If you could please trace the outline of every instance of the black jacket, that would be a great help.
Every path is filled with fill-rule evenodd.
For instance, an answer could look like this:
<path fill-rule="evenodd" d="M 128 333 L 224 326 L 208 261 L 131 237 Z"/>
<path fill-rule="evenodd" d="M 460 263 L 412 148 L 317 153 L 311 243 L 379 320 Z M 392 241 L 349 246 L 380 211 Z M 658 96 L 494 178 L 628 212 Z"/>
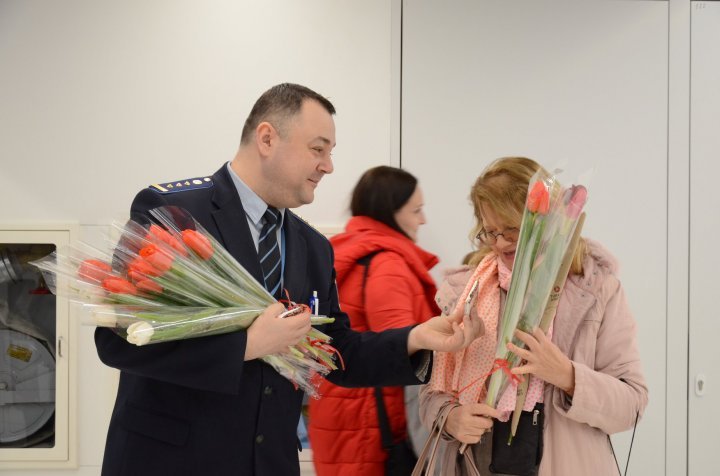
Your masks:
<path fill-rule="evenodd" d="M 102 474 L 135 476 L 186 475 L 258 475 L 279 476 L 299 474 L 297 428 L 301 407 L 302 393 L 272 368 L 258 360 L 244 362 L 246 332 L 240 332 L 137 347 L 105 328 L 98 328 L 94 336 L 99 356 L 104 363 L 121 371 L 117 397 L 108 432 Z M 333 338 L 333 344 L 342 354 L 347 370 L 333 372 L 328 378 L 335 383 L 347 386 L 401 385 L 418 384 L 414 369 L 424 357 L 422 352 L 409 359 L 407 355 L 407 338 L 410 328 L 392 330 L 381 334 L 360 334 L 350 330 L 347 317 L 339 308 L 331 246 L 323 236 L 288 210 L 284 222 L 286 257 L 284 283 L 293 301 L 307 303 L 314 289 L 318 292 L 321 314 L 336 317 L 336 322 L 320 328 Z M 261 269 L 240 199 L 227 169 L 225 165 L 208 180 L 198 187 L 180 187 L 184 191 L 160 192 L 156 186 L 145 189 L 136 196 L 131 209 L 131 219 L 148 222 L 148 211 L 158 206 L 175 205 L 185 208 L 254 276 L 261 281 Z"/>

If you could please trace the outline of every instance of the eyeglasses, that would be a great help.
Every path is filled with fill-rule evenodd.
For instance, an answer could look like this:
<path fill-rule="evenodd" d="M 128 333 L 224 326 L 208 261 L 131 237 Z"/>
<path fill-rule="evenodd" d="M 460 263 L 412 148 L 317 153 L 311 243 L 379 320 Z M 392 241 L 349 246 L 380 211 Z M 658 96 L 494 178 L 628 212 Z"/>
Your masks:
<path fill-rule="evenodd" d="M 514 228 L 508 228 L 501 232 L 490 232 L 482 228 L 479 233 L 475 237 L 484 244 L 489 245 L 493 245 L 498 241 L 498 237 L 502 236 L 508 242 L 513 243 L 517 242 L 519 235 L 520 229 L 512 227 Z"/>

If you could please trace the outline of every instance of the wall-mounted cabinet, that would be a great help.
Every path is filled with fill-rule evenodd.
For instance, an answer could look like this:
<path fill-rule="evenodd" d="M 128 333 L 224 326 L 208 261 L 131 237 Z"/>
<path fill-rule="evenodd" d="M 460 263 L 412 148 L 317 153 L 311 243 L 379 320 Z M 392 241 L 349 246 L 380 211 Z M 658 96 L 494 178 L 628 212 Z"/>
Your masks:
<path fill-rule="evenodd" d="M 75 226 L 10 226 L 0 224 L 0 470 L 15 468 L 63 468 L 76 466 L 75 369 L 75 335 L 70 320 L 69 304 L 67 300 L 52 293 L 43 277 L 30 262 L 48 255 L 70 242 L 75 232 Z"/>

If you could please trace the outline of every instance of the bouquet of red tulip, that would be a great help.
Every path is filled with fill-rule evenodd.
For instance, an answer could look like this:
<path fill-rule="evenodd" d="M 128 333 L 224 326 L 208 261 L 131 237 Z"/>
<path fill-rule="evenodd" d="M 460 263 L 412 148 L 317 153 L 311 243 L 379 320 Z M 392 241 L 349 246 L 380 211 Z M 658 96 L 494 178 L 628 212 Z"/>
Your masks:
<path fill-rule="evenodd" d="M 577 240 L 576 229 L 584 216 L 582 211 L 587 199 L 587 189 L 580 184 L 566 188 L 562 187 L 555 177 L 541 170 L 531 180 L 521 226 L 507 299 L 502 314 L 496 349 L 496 366 L 501 372 L 494 372 L 490 378 L 486 400 L 487 405 L 495 406 L 514 376 L 508 371 L 522 360 L 507 349 L 507 343 L 511 342 L 521 348 L 525 347 L 523 342 L 513 336 L 516 328 L 530 334 L 539 326 L 556 283 L 564 283 L 569 267 L 561 265 L 573 254 Z"/>
<path fill-rule="evenodd" d="M 145 226 L 133 221 L 123 225 L 112 224 L 122 234 L 112 253 L 104 253 L 84 243 L 76 244 L 33 263 L 42 270 L 51 290 L 80 304 L 87 324 L 111 328 L 133 345 L 142 345 L 198 337 L 247 329 L 262 311 L 276 301 L 207 231 L 184 210 L 177 207 L 161 207 L 150 212 L 158 223 Z M 266 356 L 262 359 L 295 384 L 313 396 L 317 395 L 315 374 L 324 375 L 337 368 L 334 359 L 335 349 L 329 344 L 330 337 L 312 327 L 305 339 L 290 348 L 288 353 Z M 279 317 L 287 318 L 307 308 L 287 300 L 288 310 Z M 312 325 L 334 322 L 333 317 L 311 316 Z"/>

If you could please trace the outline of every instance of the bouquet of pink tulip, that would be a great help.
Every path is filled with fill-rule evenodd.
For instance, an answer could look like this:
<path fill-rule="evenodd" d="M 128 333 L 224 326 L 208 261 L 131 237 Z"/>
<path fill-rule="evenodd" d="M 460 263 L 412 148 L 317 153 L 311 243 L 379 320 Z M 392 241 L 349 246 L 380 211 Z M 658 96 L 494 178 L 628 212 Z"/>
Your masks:
<path fill-rule="evenodd" d="M 573 240 L 587 197 L 587 190 L 581 185 L 563 188 L 554 177 L 541 170 L 531 179 L 520 231 L 508 294 L 502 316 L 496 350 L 496 367 L 503 371 L 493 373 L 490 379 L 486 400 L 487 405 L 495 406 L 513 378 L 508 370 L 518 365 L 522 359 L 507 349 L 508 341 L 524 349 L 524 343 L 513 336 L 516 328 L 530 334 L 538 327 L 548 304 L 549 298 L 556 282 L 564 282 L 569 268 L 562 265 L 572 244 L 572 252 L 576 246 Z"/>
<path fill-rule="evenodd" d="M 176 207 L 163 207 L 150 211 L 159 224 L 145 226 L 131 220 L 126 225 L 112 224 L 122 234 L 112 253 L 105 253 L 81 242 L 32 263 L 42 270 L 51 290 L 80 304 L 86 323 L 113 329 L 130 343 L 140 345 L 226 333 L 247 329 L 263 310 L 277 301 L 207 231 L 184 210 Z M 334 359 L 335 349 L 329 344 L 330 337 L 312 327 L 305 339 L 289 349 L 288 353 L 266 356 L 261 359 L 313 397 L 317 395 L 315 375 L 324 375 L 337 368 Z M 308 307 L 287 301 L 287 311 L 279 316 L 286 319 Z M 324 316 L 311 316 L 312 325 L 331 323 L 335 319 Z"/>

